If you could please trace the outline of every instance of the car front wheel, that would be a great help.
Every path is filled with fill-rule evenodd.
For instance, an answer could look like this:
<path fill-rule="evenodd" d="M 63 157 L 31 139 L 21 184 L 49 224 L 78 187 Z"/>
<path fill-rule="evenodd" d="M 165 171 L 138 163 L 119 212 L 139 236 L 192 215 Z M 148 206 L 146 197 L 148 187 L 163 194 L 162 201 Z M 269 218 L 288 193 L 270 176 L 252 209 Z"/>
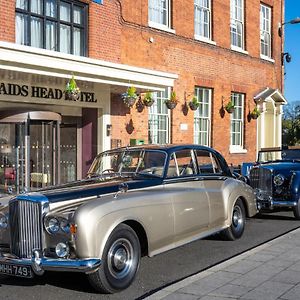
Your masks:
<path fill-rule="evenodd" d="M 124 224 L 121 224 L 115 228 L 108 239 L 103 251 L 101 267 L 95 272 L 87 275 L 92 286 L 98 291 L 104 293 L 112 293 L 120 291 L 128 287 L 133 281 L 138 270 L 141 256 L 141 250 L 139 240 L 134 230 L 130 227 Z"/>
<path fill-rule="evenodd" d="M 246 218 L 245 208 L 243 203 L 241 199 L 238 199 L 235 203 L 233 207 L 232 214 L 231 226 L 222 231 L 222 235 L 224 239 L 232 241 L 241 237 L 243 233 L 245 228 Z"/>
<path fill-rule="evenodd" d="M 293 209 L 294 217 L 298 220 L 300 220 L 300 201 L 298 201 L 297 206 L 296 205 Z"/>

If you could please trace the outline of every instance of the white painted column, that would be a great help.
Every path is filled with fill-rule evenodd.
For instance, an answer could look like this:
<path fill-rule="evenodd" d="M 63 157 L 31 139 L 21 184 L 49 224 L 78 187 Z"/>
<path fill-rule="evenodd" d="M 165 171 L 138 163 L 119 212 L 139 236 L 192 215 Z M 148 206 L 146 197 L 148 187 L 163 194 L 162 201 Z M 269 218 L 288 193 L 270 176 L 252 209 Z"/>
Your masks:
<path fill-rule="evenodd" d="M 276 128 L 277 130 L 276 147 L 281 147 L 282 143 L 282 105 L 277 105 L 276 108 L 276 120 L 277 126 Z"/>

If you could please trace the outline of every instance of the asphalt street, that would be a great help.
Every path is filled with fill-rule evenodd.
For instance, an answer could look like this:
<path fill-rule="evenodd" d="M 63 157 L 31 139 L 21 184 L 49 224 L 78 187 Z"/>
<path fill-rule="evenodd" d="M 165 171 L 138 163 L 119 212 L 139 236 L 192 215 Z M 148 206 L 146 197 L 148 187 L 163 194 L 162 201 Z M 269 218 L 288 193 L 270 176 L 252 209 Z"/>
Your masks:
<path fill-rule="evenodd" d="M 126 290 L 120 293 L 112 295 L 100 295 L 94 292 L 83 274 L 61 273 L 56 273 L 50 272 L 41 277 L 36 277 L 30 280 L 11 277 L 0 277 L 1 299 L 20 299 L 24 300 L 35 299 L 64 299 L 62 300 L 70 299 L 74 300 L 81 299 L 142 299 L 163 287 L 189 276 L 254 247 L 272 239 L 300 226 L 300 222 L 294 219 L 292 213 L 279 213 L 260 216 L 247 220 L 245 233 L 241 239 L 233 242 L 223 241 L 216 235 L 206 239 L 197 241 L 176 249 L 167 252 L 152 258 L 146 257 L 142 259 L 138 276 L 132 286 Z"/>

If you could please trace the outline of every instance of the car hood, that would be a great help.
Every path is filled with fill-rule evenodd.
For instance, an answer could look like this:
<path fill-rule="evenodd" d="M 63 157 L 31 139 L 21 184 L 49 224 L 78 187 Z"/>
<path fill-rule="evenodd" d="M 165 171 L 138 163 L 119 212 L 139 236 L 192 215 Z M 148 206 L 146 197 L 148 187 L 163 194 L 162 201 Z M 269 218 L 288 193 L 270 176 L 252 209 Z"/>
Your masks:
<path fill-rule="evenodd" d="M 279 171 L 277 172 L 283 171 L 287 172 L 288 171 L 295 171 L 300 170 L 300 162 L 284 161 L 278 161 L 274 162 L 268 163 L 263 163 L 257 166 L 272 170 L 273 171 Z"/>
<path fill-rule="evenodd" d="M 46 201 L 50 203 L 55 203 L 72 200 L 78 200 L 95 196 L 99 197 L 106 194 L 114 193 L 118 192 L 121 184 L 126 183 L 129 190 L 145 188 L 158 185 L 162 183 L 162 178 L 146 178 L 142 177 L 140 178 L 128 177 L 102 178 L 98 177 L 98 178 L 89 179 L 81 181 L 77 181 L 70 183 L 53 187 L 47 189 L 43 189 L 38 191 L 25 194 L 20 194 L 15 198 L 24 200 L 29 199 L 32 201 L 41 202 Z"/>

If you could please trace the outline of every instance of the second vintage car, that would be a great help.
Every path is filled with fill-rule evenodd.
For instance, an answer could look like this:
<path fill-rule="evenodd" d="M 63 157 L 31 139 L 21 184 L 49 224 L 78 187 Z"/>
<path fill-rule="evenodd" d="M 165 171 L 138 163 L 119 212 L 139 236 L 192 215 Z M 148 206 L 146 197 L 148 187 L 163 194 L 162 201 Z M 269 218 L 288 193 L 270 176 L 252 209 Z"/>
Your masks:
<path fill-rule="evenodd" d="M 217 152 L 210 148 L 194 145 L 142 145 L 144 146 L 126 147 L 104 152 L 97 156 L 92 165 L 86 179 L 47 189 L 16 196 L 7 203 L 3 201 L 0 207 L 0 273 L 4 274 L 30 278 L 34 274 L 41 275 L 46 271 L 73 271 L 86 273 L 92 286 L 100 292 L 113 293 L 127 288 L 133 281 L 138 270 L 141 256 L 153 256 L 197 239 L 219 232 L 227 239 L 232 240 L 240 238 L 244 232 L 246 216 L 250 217 L 256 214 L 256 203 L 252 188 L 243 182 L 233 177 L 223 157 Z"/>
<path fill-rule="evenodd" d="M 267 148 L 259 150 L 258 159 L 255 165 L 251 168 L 249 178 L 249 184 L 254 188 L 257 200 L 259 210 L 263 212 L 270 212 L 286 210 L 292 210 L 296 219 L 300 220 L 300 148 L 293 147 L 289 149 L 275 148 Z"/>

